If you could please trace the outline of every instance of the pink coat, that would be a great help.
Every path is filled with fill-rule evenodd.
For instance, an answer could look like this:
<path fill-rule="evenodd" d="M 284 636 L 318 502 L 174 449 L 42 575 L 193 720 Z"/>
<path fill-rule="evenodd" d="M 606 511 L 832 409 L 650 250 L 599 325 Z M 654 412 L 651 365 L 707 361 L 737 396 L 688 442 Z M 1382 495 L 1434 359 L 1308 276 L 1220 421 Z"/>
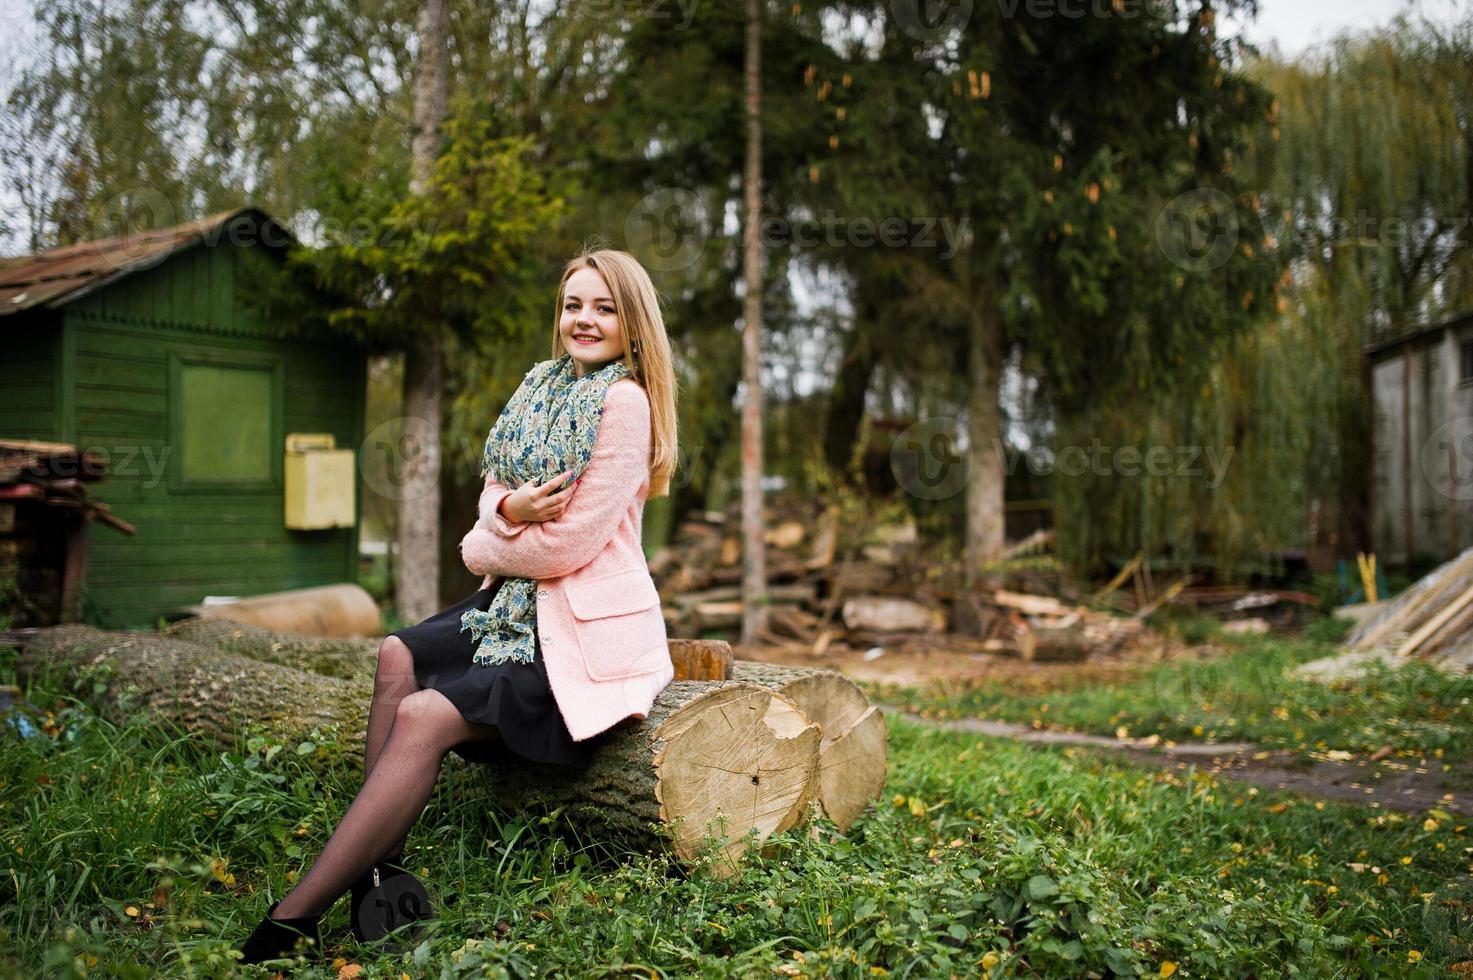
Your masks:
<path fill-rule="evenodd" d="M 649 490 L 649 457 L 652 439 L 650 404 L 643 387 L 627 377 L 609 386 L 593 453 L 561 517 L 551 521 L 510 523 L 497 511 L 502 499 L 513 490 L 488 477 L 479 505 L 479 520 L 461 542 L 463 563 L 473 573 L 486 575 L 485 586 L 498 585 L 503 576 L 537 579 L 537 617 L 540 645 L 553 695 L 572 739 L 583 741 L 630 717 L 647 718 L 654 700 L 675 677 L 660 602 L 641 544 L 643 507 Z"/>

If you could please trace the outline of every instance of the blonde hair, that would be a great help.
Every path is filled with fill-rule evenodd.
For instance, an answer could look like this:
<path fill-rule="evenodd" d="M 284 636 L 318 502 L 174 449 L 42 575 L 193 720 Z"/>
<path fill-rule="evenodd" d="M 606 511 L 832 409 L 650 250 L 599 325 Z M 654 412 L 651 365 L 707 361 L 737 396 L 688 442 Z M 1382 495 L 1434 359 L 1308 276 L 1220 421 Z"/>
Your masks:
<path fill-rule="evenodd" d="M 676 382 L 673 366 L 673 358 L 655 286 L 644 267 L 628 252 L 609 249 L 586 250 L 566 264 L 560 280 L 553 322 L 551 356 L 555 359 L 567 352 L 561 340 L 559 326 L 567 281 L 581 268 L 593 268 L 602 275 L 612 295 L 623 334 L 625 346 L 624 361 L 634 380 L 644 388 L 650 402 L 652 431 L 649 498 L 668 495 L 677 460 Z"/>

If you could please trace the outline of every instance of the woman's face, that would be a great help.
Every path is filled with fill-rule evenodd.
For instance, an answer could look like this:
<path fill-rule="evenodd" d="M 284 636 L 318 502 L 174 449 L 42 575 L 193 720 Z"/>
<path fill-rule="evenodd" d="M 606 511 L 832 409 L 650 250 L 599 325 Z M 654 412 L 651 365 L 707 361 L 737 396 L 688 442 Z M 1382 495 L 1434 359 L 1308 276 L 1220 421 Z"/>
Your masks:
<path fill-rule="evenodd" d="M 576 377 L 580 377 L 625 354 L 625 344 L 619 312 L 614 305 L 612 294 L 599 270 L 586 267 L 577 270 L 565 283 L 559 330 L 564 347 L 572 355 Z"/>

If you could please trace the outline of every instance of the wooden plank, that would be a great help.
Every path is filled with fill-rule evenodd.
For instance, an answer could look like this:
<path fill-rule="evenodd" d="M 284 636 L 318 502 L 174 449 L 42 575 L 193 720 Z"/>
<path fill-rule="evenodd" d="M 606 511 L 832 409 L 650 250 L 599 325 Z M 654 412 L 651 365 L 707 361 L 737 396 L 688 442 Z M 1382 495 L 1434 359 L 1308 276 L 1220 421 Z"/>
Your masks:
<path fill-rule="evenodd" d="M 1403 607 L 1392 611 L 1356 642 L 1355 649 L 1368 649 L 1384 642 L 1394 633 L 1399 631 L 1412 632 L 1425 609 L 1439 606 L 1443 598 L 1452 593 L 1462 583 L 1473 568 L 1473 549 L 1470 550 L 1452 565 L 1436 583 L 1429 585 L 1416 597 L 1408 599 Z"/>
<path fill-rule="evenodd" d="M 1473 626 L 1473 604 L 1470 605 L 1434 635 L 1425 640 L 1417 650 L 1417 655 L 1423 658 L 1432 658 L 1442 653 L 1449 644 L 1457 642 L 1465 636 Z M 1473 644 L 1465 644 L 1472 649 Z"/>
<path fill-rule="evenodd" d="M 146 389 L 112 385 L 93 384 L 78 387 L 76 395 L 76 406 L 78 411 L 122 410 L 135 413 L 165 414 L 167 410 L 167 394 L 161 389 Z"/>
<path fill-rule="evenodd" d="M 1129 578 L 1133 575 L 1145 556 L 1144 549 L 1135 555 L 1120 571 L 1116 576 L 1092 595 L 1091 601 L 1098 602 L 1119 588 Z"/>
<path fill-rule="evenodd" d="M 1469 585 L 1454 600 L 1443 607 L 1410 636 L 1396 651 L 1397 657 L 1404 658 L 1409 657 L 1425 641 L 1435 633 L 1473 600 L 1473 585 Z"/>
<path fill-rule="evenodd" d="M 1032 595 L 1001 590 L 992 593 L 991 599 L 994 603 L 1016 609 L 1030 615 L 1068 615 L 1079 611 L 1077 607 L 1070 606 L 1053 597 Z"/>
<path fill-rule="evenodd" d="M 63 576 L 61 589 L 59 622 L 81 622 L 81 586 L 87 579 L 88 546 L 86 521 L 68 516 L 65 537 Z"/>
<path fill-rule="evenodd" d="M 1143 606 L 1133 615 L 1136 620 L 1144 620 L 1183 589 L 1196 575 L 1187 575 L 1175 582 L 1154 599 Z"/>

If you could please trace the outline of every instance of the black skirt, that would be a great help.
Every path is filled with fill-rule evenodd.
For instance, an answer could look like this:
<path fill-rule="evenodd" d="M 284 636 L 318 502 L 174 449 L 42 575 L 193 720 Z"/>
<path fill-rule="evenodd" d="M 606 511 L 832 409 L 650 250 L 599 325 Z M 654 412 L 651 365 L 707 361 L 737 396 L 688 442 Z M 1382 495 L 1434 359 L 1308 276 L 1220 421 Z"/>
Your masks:
<path fill-rule="evenodd" d="M 598 746 L 606 741 L 606 733 L 574 742 L 552 695 L 539 640 L 532 663 L 510 662 L 488 666 L 475 665 L 472 659 L 477 646 L 469 630 L 462 631 L 461 616 L 468 609 L 488 610 L 496 587 L 485 587 L 453 606 L 435 614 L 417 624 L 392 632 L 412 651 L 414 675 L 421 688 L 439 690 L 471 722 L 496 726 L 501 740 L 470 740 L 450 749 L 470 762 L 491 762 L 505 757 L 506 749 L 530 762 L 581 768 L 589 765 Z"/>

